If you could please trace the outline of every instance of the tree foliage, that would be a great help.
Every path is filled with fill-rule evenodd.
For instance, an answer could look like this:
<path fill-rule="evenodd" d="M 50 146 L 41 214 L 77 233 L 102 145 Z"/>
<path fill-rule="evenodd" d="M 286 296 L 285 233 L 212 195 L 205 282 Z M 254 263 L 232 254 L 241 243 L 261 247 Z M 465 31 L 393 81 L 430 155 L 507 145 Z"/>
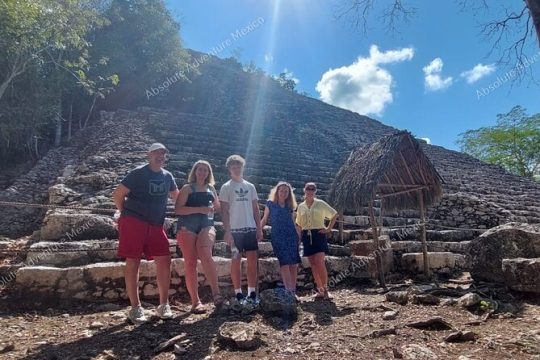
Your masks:
<path fill-rule="evenodd" d="M 479 159 L 489 163 L 499 165 L 511 172 L 522 176 L 533 177 L 540 173 L 540 114 L 529 116 L 521 106 L 515 106 L 509 113 L 497 115 L 497 125 L 470 130 L 460 134 L 460 140 L 461 150 Z"/>

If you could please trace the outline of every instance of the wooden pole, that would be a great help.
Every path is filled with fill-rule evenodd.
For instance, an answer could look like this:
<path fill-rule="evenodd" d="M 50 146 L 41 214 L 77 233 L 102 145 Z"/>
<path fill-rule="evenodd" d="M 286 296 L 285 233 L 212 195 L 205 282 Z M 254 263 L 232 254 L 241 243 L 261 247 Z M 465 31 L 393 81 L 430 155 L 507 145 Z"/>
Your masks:
<path fill-rule="evenodd" d="M 422 190 L 417 192 L 419 205 L 420 209 L 421 233 L 422 248 L 424 264 L 424 274 L 429 277 L 429 260 L 427 250 L 426 236 L 425 217 L 423 194 Z"/>
<path fill-rule="evenodd" d="M 386 288 L 384 274 L 382 267 L 381 257 L 378 246 L 379 241 L 378 240 L 378 233 L 373 208 L 373 197 L 369 204 L 369 212 L 370 220 L 372 227 L 373 235 L 373 239 L 374 255 L 379 281 L 381 287 Z"/>
<path fill-rule="evenodd" d="M 339 238 L 342 245 L 344 244 L 344 234 L 343 229 L 344 231 L 344 218 L 343 211 L 340 211 L 339 214 L 338 218 L 339 220 Z"/>

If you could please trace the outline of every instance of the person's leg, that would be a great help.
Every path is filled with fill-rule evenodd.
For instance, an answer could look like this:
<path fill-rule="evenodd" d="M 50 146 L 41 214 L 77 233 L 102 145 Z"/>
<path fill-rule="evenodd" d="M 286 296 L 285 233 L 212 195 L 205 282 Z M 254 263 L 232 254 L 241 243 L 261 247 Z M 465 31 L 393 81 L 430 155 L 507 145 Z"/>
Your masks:
<path fill-rule="evenodd" d="M 130 301 L 131 307 L 136 307 L 140 306 L 139 290 L 138 287 L 139 273 L 140 259 L 136 258 L 126 258 L 125 275 L 126 292 Z"/>
<path fill-rule="evenodd" d="M 315 284 L 316 284 L 317 290 L 321 287 L 322 282 L 320 278 L 320 275 L 318 267 L 319 264 L 317 263 L 315 253 L 314 255 L 308 256 L 308 259 L 311 269 Z"/>
<path fill-rule="evenodd" d="M 297 269 L 298 265 L 297 264 L 293 264 L 288 266 L 290 282 L 291 290 L 296 291 L 297 283 L 297 276 L 298 272 Z"/>
<path fill-rule="evenodd" d="M 314 255 L 314 259 L 317 264 L 317 269 L 319 276 L 320 284 L 320 288 L 325 289 L 327 289 L 328 279 L 328 275 L 325 262 L 325 254 L 324 252 L 320 252 Z"/>
<path fill-rule="evenodd" d="M 283 283 L 286 290 L 292 290 L 291 287 L 292 286 L 291 283 L 289 267 L 288 265 L 282 265 L 284 266 L 280 266 L 280 271 Z"/>
<path fill-rule="evenodd" d="M 181 229 L 177 236 L 179 246 L 180 246 L 184 260 L 185 278 L 186 286 L 191 299 L 192 306 L 196 306 L 201 302 L 198 293 L 197 261 L 198 254 L 196 246 L 196 242 L 197 234 L 194 233 L 185 229 Z"/>
<path fill-rule="evenodd" d="M 215 238 L 215 231 L 213 227 L 207 227 L 202 230 L 198 235 L 197 240 L 197 251 L 198 257 L 201 261 L 203 269 L 205 276 L 208 281 L 212 291 L 213 296 L 215 297 L 221 293 L 218 286 L 218 281 L 216 265 L 212 256 L 213 247 Z"/>
<path fill-rule="evenodd" d="M 255 249 L 254 251 L 246 251 L 247 265 L 247 272 L 248 288 L 256 288 L 257 284 L 257 278 L 258 274 L 257 271 L 258 253 Z"/>
<path fill-rule="evenodd" d="M 166 255 L 164 256 L 155 256 L 154 260 L 156 264 L 156 275 L 160 301 L 160 305 L 167 304 L 169 297 L 169 293 L 171 274 L 171 268 L 170 270 L 171 262 L 171 255 Z"/>

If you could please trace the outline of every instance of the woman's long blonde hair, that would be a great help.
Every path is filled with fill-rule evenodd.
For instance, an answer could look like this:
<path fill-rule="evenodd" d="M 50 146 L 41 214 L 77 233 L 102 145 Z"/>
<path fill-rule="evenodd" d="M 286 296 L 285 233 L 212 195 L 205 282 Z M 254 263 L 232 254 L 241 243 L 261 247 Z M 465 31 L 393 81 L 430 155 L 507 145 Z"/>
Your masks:
<path fill-rule="evenodd" d="M 286 200 L 286 205 L 290 208 L 294 210 L 297 206 L 297 204 L 293 191 L 294 190 L 290 184 L 286 182 L 282 181 L 280 181 L 276 186 L 271 189 L 268 199 L 269 200 L 275 203 L 278 203 L 278 193 L 279 187 L 283 186 L 287 186 L 289 190 L 289 192 L 288 196 Z"/>
<path fill-rule="evenodd" d="M 196 171 L 199 165 L 204 165 L 208 167 L 209 173 L 206 179 L 205 180 L 205 184 L 214 185 L 215 181 L 212 168 L 209 162 L 204 160 L 200 160 L 196 162 L 195 162 L 188 176 L 188 183 L 195 183 L 196 181 Z"/>

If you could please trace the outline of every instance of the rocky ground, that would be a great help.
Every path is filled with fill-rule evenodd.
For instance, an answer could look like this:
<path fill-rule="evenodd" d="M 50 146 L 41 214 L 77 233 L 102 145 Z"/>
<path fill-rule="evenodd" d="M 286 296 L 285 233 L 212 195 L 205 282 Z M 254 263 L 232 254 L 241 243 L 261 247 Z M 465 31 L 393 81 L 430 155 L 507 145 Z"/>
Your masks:
<path fill-rule="evenodd" d="M 333 292 L 334 302 L 315 300 L 307 293 L 302 294 L 296 321 L 258 312 L 250 314 L 235 313 L 232 309 L 201 315 L 190 314 L 186 298 L 173 298 L 174 319 L 165 322 L 153 316 L 149 323 L 139 326 L 130 325 L 125 319 L 126 303 L 89 304 L 73 304 L 67 308 L 48 308 L 30 299 L 26 299 L 36 310 L 30 310 L 10 301 L 9 294 L 4 293 L 0 305 L 0 327 L 2 331 L 0 342 L 0 359 L 185 359 L 290 358 L 319 359 L 387 359 L 392 358 L 417 359 L 540 359 L 540 300 L 486 286 L 472 284 L 466 277 L 435 284 L 417 284 L 401 279 L 398 284 L 390 285 L 392 292 L 384 292 L 371 285 L 340 284 Z M 153 314 L 153 305 L 146 304 L 149 315 Z"/>

